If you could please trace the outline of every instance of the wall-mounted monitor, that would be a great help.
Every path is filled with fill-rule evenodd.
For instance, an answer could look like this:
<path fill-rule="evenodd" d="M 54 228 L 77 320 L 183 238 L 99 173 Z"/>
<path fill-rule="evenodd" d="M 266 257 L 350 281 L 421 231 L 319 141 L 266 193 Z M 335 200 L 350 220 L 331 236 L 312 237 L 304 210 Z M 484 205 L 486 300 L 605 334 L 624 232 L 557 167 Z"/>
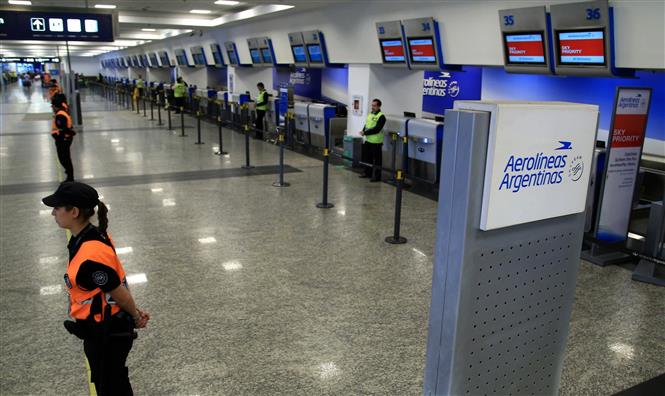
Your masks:
<path fill-rule="evenodd" d="M 153 68 L 159 67 L 159 63 L 158 58 L 156 53 L 153 52 L 149 54 L 150 64 Z"/>
<path fill-rule="evenodd" d="M 270 48 L 261 48 L 261 55 L 264 63 L 272 64 L 273 63 L 272 54 Z"/>
<path fill-rule="evenodd" d="M 304 45 L 300 44 L 302 45 L 295 45 L 291 47 L 293 56 L 295 63 L 307 63 L 307 59 L 305 51 Z"/>
<path fill-rule="evenodd" d="M 545 48 L 545 36 L 544 32 L 522 32 L 520 33 L 504 33 L 503 37 L 504 43 L 505 58 L 508 64 L 515 65 L 546 65 Z"/>
<path fill-rule="evenodd" d="M 228 41 L 224 43 L 225 50 L 229 61 L 230 66 L 231 65 L 238 65 L 240 64 L 238 55 L 237 48 L 234 42 L 230 41 Z"/>
<path fill-rule="evenodd" d="M 203 48 L 203 47 L 198 46 L 196 47 L 191 47 L 191 49 L 190 49 L 192 57 L 194 61 L 194 65 L 197 66 L 207 66 L 207 62 Z"/>
<path fill-rule="evenodd" d="M 175 49 L 175 51 L 176 61 L 179 66 L 190 66 L 188 60 L 186 53 L 184 49 Z"/>
<path fill-rule="evenodd" d="M 213 58 L 214 65 L 218 67 L 221 67 L 225 65 L 225 64 L 220 46 L 217 44 L 211 44 L 210 47 Z"/>
<path fill-rule="evenodd" d="M 132 58 L 132 62 L 134 67 L 142 67 L 141 61 L 138 55 L 133 55 Z"/>
<path fill-rule="evenodd" d="M 157 54 L 159 54 L 159 57 L 161 64 L 162 67 L 168 67 L 173 66 L 169 57 L 167 51 L 161 51 Z"/>
<path fill-rule="evenodd" d="M 383 61 L 385 63 L 406 63 L 406 58 L 404 50 L 404 42 L 400 39 L 380 39 L 381 52 Z"/>
<path fill-rule="evenodd" d="M 558 61 L 560 65 L 580 65 L 603 66 L 607 65 L 607 60 L 605 56 L 606 49 L 605 48 L 606 43 L 604 33 L 604 29 L 591 29 L 564 31 L 561 30 L 556 32 L 556 46 Z"/>
<path fill-rule="evenodd" d="M 311 64 L 320 64 L 324 62 L 321 46 L 320 44 L 307 44 L 307 50 L 309 57 L 309 59 Z"/>
<path fill-rule="evenodd" d="M 260 50 L 257 48 L 252 48 L 254 49 L 250 49 L 250 55 L 253 64 L 259 64 L 263 63 L 261 56 Z"/>
<path fill-rule="evenodd" d="M 415 65 L 417 64 L 426 65 L 436 65 L 437 61 L 435 45 L 434 41 L 432 37 L 412 37 L 407 40 L 408 45 L 410 62 Z"/>

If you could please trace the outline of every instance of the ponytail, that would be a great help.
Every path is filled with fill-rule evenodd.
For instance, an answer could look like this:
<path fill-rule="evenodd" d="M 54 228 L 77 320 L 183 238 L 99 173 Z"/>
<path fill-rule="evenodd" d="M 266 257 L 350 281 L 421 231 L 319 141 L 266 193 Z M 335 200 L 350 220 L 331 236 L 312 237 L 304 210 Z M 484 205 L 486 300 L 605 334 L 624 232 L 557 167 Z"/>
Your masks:
<path fill-rule="evenodd" d="M 97 214 L 99 223 L 98 228 L 102 233 L 103 234 L 107 234 L 108 222 L 108 209 L 107 207 L 103 202 L 99 201 Z"/>

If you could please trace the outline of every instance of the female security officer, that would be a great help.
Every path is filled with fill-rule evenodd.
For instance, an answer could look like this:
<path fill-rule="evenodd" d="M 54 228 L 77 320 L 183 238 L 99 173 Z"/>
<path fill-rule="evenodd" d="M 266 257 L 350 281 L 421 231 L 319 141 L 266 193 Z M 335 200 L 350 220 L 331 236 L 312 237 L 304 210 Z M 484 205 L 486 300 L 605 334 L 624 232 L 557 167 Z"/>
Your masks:
<path fill-rule="evenodd" d="M 76 133 L 73 129 L 72 119 L 68 112 L 69 107 L 66 102 L 66 98 L 64 94 L 55 94 L 52 99 L 52 106 L 54 113 L 54 117 L 52 125 L 52 132 L 51 134 L 55 141 L 56 148 L 59 161 L 65 170 L 66 176 L 66 181 L 73 181 L 74 173 L 70 149 L 73 141 L 73 137 Z"/>
<path fill-rule="evenodd" d="M 71 333 L 84 340 L 84 350 L 91 368 L 91 378 L 99 395 L 133 395 L 125 362 L 135 337 L 134 328 L 144 328 L 150 318 L 149 314 L 137 308 L 126 282 L 124 269 L 116 254 L 113 242 L 107 232 L 108 220 L 107 215 L 108 209 L 99 199 L 97 191 L 90 186 L 79 182 L 63 182 L 55 193 L 42 199 L 44 204 L 53 208 L 52 213 L 59 227 L 71 230 L 72 236 L 68 244 L 69 254 L 69 264 L 64 278 L 69 295 L 69 315 L 77 321 L 65 321 L 65 327 Z M 89 222 L 95 211 L 95 206 L 98 210 L 99 227 Z"/>

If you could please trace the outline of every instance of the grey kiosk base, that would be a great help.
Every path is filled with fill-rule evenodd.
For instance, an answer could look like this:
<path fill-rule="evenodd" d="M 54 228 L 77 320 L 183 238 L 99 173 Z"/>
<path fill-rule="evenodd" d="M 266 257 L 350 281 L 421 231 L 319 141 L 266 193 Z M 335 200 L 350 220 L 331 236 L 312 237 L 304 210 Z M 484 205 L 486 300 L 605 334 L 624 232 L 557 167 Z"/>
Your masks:
<path fill-rule="evenodd" d="M 424 386 L 424 395 L 459 395 L 512 394 L 557 395 L 573 300 L 585 219 L 584 213 L 559 217 L 487 231 L 480 230 L 481 212 L 490 116 L 487 112 L 447 110 L 444 138 L 432 295 Z"/>

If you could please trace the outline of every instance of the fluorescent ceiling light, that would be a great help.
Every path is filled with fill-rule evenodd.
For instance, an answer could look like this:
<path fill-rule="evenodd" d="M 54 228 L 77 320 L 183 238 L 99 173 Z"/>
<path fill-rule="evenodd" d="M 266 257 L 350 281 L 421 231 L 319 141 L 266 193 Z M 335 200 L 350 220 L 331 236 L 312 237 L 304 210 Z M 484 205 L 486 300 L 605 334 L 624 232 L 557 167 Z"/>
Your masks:
<path fill-rule="evenodd" d="M 103 9 L 114 9 L 118 6 L 114 5 L 102 4 L 97 4 L 93 7 Z"/>
<path fill-rule="evenodd" d="M 8 3 L 14 5 L 32 5 L 31 1 L 27 0 L 9 0 Z"/>
<path fill-rule="evenodd" d="M 240 3 L 239 1 L 227 0 L 218 0 L 213 4 L 223 5 L 232 6 L 236 5 Z"/>
<path fill-rule="evenodd" d="M 154 28 L 142 28 L 141 30 L 145 32 L 154 32 L 157 30 Z"/>
<path fill-rule="evenodd" d="M 206 10 L 194 9 L 189 11 L 191 12 L 189 13 L 198 14 L 210 14 L 211 12 L 210 10 Z"/>

